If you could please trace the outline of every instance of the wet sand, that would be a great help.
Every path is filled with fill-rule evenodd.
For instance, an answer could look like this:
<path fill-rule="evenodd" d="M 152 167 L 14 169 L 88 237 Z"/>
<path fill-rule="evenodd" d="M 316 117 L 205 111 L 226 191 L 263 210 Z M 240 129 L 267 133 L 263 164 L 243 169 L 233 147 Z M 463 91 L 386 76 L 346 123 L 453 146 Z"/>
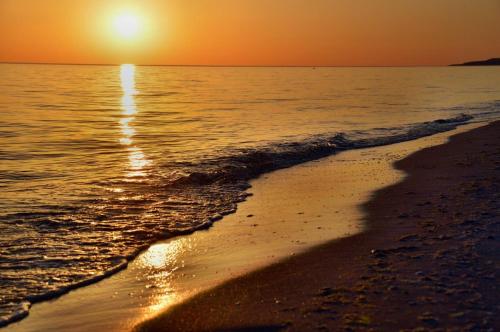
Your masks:
<path fill-rule="evenodd" d="M 365 206 L 367 231 L 328 243 L 274 265 L 223 284 L 169 310 L 160 316 L 138 327 L 142 331 L 261 331 L 367 330 L 388 331 L 411 330 L 492 331 L 500 329 L 500 253 L 499 185 L 500 155 L 500 121 L 453 137 L 449 143 L 421 150 L 394 164 L 397 169 L 409 173 L 404 181 L 379 190 Z"/>
<path fill-rule="evenodd" d="M 330 157 L 270 173 L 252 181 L 251 196 L 247 201 L 239 204 L 237 213 L 225 217 L 208 230 L 160 242 L 152 246 L 129 264 L 128 268 L 107 279 L 90 286 L 75 290 L 55 300 L 35 304 L 27 318 L 8 327 L 10 331 L 125 331 L 169 308 L 198 294 L 235 278 L 304 252 L 317 245 L 358 233 L 365 228 L 364 218 L 365 212 L 359 207 L 369 200 L 374 191 L 400 181 L 404 174 L 391 166 L 393 162 L 423 148 L 445 142 L 452 132 L 448 132 L 408 142 L 374 148 L 346 151 Z M 467 131 L 476 124 L 461 127 L 455 131 Z"/>

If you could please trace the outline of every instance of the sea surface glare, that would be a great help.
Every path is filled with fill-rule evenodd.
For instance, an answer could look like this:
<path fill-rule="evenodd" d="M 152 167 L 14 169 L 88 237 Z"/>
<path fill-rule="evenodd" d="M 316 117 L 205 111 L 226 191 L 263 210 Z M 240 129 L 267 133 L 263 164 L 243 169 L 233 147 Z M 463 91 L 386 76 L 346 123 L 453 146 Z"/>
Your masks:
<path fill-rule="evenodd" d="M 347 149 L 394 143 L 448 130 L 466 122 L 498 119 L 500 112 L 500 68 L 241 68 L 109 66 L 0 65 L 0 326 L 26 315 L 31 303 L 59 295 L 69 289 L 88 284 L 120 269 L 144 247 L 158 240 L 208 227 L 224 215 L 235 211 L 237 203 L 245 198 L 248 180 L 265 172 L 322 157 Z"/>

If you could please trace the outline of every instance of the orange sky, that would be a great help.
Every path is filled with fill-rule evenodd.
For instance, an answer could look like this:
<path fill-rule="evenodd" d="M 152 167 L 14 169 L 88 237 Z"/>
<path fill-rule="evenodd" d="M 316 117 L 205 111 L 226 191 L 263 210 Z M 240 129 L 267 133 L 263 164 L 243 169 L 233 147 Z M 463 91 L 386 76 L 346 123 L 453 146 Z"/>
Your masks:
<path fill-rule="evenodd" d="M 0 0 L 0 62 L 113 63 L 229 65 L 421 65 L 439 65 L 500 56 L 500 0 L 135 0 Z M 120 40 L 113 32 L 112 25 L 113 15 L 122 10 L 136 13 L 144 20 L 141 32 L 135 40 Z"/>

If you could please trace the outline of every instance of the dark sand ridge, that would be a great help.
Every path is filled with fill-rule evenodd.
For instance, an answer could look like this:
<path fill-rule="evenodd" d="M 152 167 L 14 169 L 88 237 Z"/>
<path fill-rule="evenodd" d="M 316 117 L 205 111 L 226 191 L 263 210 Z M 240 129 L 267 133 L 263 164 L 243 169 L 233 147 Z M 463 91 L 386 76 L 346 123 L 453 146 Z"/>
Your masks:
<path fill-rule="evenodd" d="M 500 262 L 499 176 L 500 172 L 500 121 L 487 126 L 454 136 L 449 143 L 422 150 L 396 163 L 395 167 L 410 174 L 404 181 L 381 190 L 366 205 L 368 230 L 360 234 L 329 243 L 275 265 L 226 283 L 170 310 L 161 316 L 138 327 L 142 331 L 215 331 L 290 330 L 299 331 L 322 330 L 366 330 L 393 331 L 405 329 L 430 330 L 435 329 L 483 331 L 500 330 L 500 294 L 499 290 Z"/>

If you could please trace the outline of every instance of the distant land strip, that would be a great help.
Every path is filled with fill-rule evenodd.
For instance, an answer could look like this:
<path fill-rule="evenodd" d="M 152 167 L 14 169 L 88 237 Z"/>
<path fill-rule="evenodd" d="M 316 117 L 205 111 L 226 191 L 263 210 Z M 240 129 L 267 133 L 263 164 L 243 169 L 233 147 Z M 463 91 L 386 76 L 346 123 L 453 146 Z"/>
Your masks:
<path fill-rule="evenodd" d="M 473 61 L 467 62 L 460 64 L 453 64 L 449 66 L 500 66 L 500 58 L 490 58 L 492 59 L 485 60 Z"/>

